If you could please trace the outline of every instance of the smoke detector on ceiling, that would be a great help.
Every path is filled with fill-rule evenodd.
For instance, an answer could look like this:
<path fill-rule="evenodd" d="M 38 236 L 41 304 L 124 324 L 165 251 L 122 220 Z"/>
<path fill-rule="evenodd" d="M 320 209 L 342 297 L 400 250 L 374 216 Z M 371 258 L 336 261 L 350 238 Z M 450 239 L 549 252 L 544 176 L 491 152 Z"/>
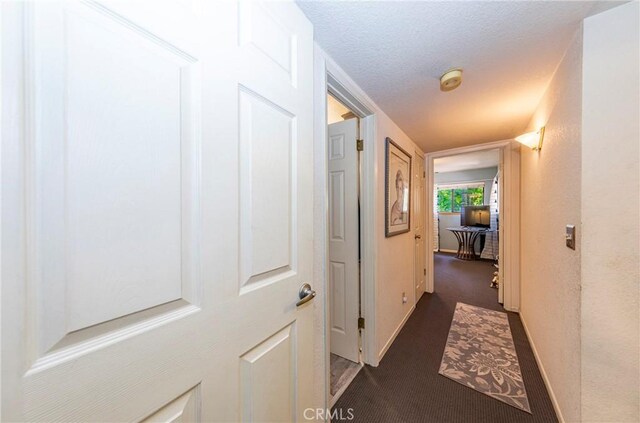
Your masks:
<path fill-rule="evenodd" d="M 462 69 L 458 68 L 453 69 L 449 70 L 442 75 L 440 79 L 440 87 L 441 91 L 450 91 L 456 88 L 461 85 L 462 79 Z"/>

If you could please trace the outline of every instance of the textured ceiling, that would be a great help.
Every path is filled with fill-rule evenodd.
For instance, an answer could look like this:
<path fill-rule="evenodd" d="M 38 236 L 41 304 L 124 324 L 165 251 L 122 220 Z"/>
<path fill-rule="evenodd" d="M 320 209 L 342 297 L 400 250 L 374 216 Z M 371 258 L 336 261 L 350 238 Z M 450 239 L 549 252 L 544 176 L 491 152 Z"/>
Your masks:
<path fill-rule="evenodd" d="M 456 2 L 354 1 L 298 1 L 299 5 L 314 25 L 316 41 L 420 147 L 428 152 L 514 137 L 524 131 L 558 64 L 584 18 L 620 4 L 616 2 L 553 1 L 499 2 L 467 1 Z M 464 68 L 462 85 L 452 92 L 440 92 L 439 75 L 453 67 Z"/>
<path fill-rule="evenodd" d="M 434 159 L 434 171 L 437 173 L 449 172 L 474 169 L 478 169 L 498 166 L 499 162 L 499 149 L 491 149 L 443 157 Z"/>

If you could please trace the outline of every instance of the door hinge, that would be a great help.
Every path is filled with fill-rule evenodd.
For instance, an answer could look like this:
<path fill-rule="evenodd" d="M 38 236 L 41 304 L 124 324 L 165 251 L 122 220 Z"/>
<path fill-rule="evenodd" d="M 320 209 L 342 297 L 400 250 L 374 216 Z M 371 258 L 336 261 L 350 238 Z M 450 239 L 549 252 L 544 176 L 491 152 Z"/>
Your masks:
<path fill-rule="evenodd" d="M 358 329 L 364 329 L 365 327 L 365 319 L 363 317 L 359 317 L 358 320 Z"/>
<path fill-rule="evenodd" d="M 363 151 L 364 147 L 364 143 L 362 139 L 357 139 L 356 141 L 357 151 Z"/>
<path fill-rule="evenodd" d="M 426 171 L 423 171 L 423 178 L 426 178 Z"/>
<path fill-rule="evenodd" d="M 426 268 L 423 269 L 423 273 L 426 277 Z"/>

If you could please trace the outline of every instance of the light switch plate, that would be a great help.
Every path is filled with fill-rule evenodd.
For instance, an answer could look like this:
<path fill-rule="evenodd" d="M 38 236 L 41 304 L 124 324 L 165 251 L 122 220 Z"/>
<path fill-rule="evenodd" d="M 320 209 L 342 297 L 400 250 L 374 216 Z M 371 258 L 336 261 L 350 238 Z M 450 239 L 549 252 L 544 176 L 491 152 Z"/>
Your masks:
<path fill-rule="evenodd" d="M 566 246 L 571 249 L 575 250 L 575 225 L 566 225 Z"/>

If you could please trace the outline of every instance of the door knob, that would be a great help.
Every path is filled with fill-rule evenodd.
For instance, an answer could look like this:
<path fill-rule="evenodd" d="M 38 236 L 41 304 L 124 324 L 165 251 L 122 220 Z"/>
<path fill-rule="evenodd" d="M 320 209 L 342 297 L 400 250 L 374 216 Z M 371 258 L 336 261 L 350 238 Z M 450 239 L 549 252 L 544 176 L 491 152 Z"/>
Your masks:
<path fill-rule="evenodd" d="M 421 239 L 421 235 L 415 235 L 415 239 Z"/>
<path fill-rule="evenodd" d="M 301 286 L 301 287 L 299 291 L 299 295 L 300 301 L 296 302 L 296 306 L 300 306 L 306 303 L 311 300 L 316 296 L 316 292 L 311 288 L 310 284 L 306 283 Z"/>

